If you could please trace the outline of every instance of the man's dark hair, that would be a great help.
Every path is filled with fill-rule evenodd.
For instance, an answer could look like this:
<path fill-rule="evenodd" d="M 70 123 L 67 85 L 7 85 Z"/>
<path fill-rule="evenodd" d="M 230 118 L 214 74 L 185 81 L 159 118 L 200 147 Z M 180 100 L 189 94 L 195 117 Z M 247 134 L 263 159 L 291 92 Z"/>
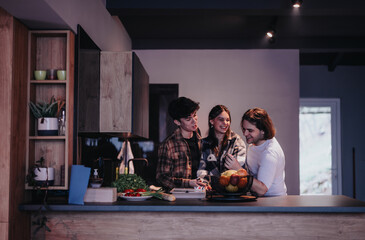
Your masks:
<path fill-rule="evenodd" d="M 191 114 L 199 109 L 199 103 L 192 100 L 188 98 L 184 97 L 178 97 L 180 98 L 174 100 L 170 102 L 168 109 L 169 115 L 175 120 L 180 120 L 180 118 L 185 118 L 191 115 Z"/>
<path fill-rule="evenodd" d="M 264 131 L 264 140 L 271 139 L 275 136 L 276 131 L 275 129 L 272 121 L 266 110 L 265 110 L 261 108 L 254 108 L 246 111 L 243 116 L 241 122 L 241 129 L 243 129 L 243 121 L 246 120 L 252 124 L 253 124 L 260 130 Z"/>

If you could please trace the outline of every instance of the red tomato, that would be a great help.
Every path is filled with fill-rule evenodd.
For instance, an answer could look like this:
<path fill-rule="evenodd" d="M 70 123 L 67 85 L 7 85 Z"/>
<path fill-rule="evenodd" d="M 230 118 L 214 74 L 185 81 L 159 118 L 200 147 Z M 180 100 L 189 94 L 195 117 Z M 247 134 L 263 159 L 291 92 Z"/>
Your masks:
<path fill-rule="evenodd" d="M 124 193 L 131 193 L 135 191 L 132 189 L 127 189 L 122 192 Z"/>
<path fill-rule="evenodd" d="M 134 192 L 146 192 L 146 190 L 144 189 L 138 189 Z"/>

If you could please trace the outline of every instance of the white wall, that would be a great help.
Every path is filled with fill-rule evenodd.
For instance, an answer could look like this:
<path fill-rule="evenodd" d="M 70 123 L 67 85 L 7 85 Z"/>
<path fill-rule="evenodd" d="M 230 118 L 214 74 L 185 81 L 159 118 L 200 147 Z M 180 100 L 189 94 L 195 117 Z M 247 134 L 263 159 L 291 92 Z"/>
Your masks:
<path fill-rule="evenodd" d="M 208 113 L 215 104 L 224 104 L 230 109 L 232 118 L 232 130 L 242 136 L 239 124 L 243 113 L 248 109 L 254 107 L 261 107 L 267 110 L 272 118 L 277 131 L 277 138 L 282 146 L 286 156 L 286 181 L 289 194 L 299 194 L 299 50 L 293 50 L 135 50 L 150 77 L 150 83 L 179 83 L 179 96 L 185 96 L 199 102 L 201 107 L 198 112 L 199 124 L 202 134 L 206 136 L 208 125 Z"/>

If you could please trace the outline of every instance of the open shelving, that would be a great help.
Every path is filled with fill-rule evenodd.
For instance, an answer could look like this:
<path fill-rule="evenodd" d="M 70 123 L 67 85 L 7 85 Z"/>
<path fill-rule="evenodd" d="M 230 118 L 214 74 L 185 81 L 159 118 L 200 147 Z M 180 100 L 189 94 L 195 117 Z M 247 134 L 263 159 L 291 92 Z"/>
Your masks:
<path fill-rule="evenodd" d="M 38 136 L 37 131 L 37 119 L 34 118 L 28 105 L 27 134 L 26 174 L 29 170 L 42 156 L 45 160 L 45 167 L 55 167 L 55 184 L 48 189 L 60 190 L 64 190 L 68 189 L 69 175 L 69 169 L 72 163 L 73 149 L 73 119 L 74 97 L 74 64 L 75 36 L 71 31 L 65 30 L 59 30 L 53 31 L 43 30 L 41 31 L 29 31 L 28 57 L 29 59 L 28 74 L 28 97 L 27 95 L 28 102 L 37 102 L 42 101 L 49 102 L 53 95 L 56 99 L 65 99 L 66 127 L 66 131 L 64 136 Z M 47 70 L 50 69 L 66 70 L 66 80 L 34 80 L 34 70 Z M 26 189 L 31 189 L 34 187 L 26 184 Z"/>

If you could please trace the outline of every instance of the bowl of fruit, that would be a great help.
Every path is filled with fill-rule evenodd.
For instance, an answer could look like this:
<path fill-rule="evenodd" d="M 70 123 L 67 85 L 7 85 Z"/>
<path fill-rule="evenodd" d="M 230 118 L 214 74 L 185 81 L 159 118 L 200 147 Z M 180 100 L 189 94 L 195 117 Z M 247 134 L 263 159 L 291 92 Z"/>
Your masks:
<path fill-rule="evenodd" d="M 216 192 L 217 192 L 224 195 L 233 196 L 238 195 L 238 196 L 246 194 L 249 191 L 250 181 L 252 181 L 252 176 L 249 175 L 245 169 L 241 169 L 237 171 L 235 170 L 228 170 L 222 173 L 221 174 L 219 178 L 219 184 L 216 184 L 216 189 L 215 187 Z"/>

